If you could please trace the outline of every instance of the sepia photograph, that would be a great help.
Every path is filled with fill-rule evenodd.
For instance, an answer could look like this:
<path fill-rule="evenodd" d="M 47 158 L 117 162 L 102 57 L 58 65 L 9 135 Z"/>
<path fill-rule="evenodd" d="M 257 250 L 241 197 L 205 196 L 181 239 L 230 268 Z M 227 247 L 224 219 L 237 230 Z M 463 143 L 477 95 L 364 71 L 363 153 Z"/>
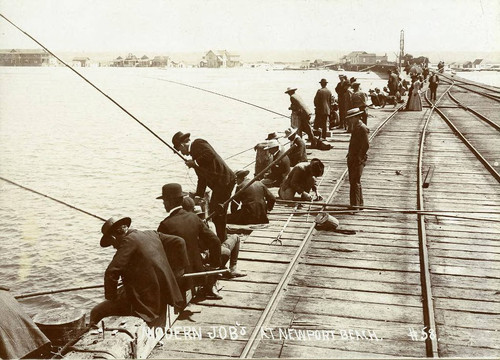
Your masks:
<path fill-rule="evenodd" d="M 176 359 L 269 358 L 273 359 L 500 358 L 500 2 L 496 0 L 204 0 L 0 0 L 0 359 Z"/>

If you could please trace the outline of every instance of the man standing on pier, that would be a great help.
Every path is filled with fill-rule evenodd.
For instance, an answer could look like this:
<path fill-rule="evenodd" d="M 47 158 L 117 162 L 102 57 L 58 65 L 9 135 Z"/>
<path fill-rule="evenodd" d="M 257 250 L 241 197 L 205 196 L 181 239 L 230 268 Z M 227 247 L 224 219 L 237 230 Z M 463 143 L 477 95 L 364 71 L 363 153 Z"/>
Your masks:
<path fill-rule="evenodd" d="M 236 181 L 236 178 L 234 173 L 208 142 L 202 139 L 195 139 L 192 143 L 190 139 L 190 133 L 185 134 L 179 131 L 173 136 L 172 141 L 174 148 L 179 151 L 184 155 L 190 155 L 192 159 L 185 162 L 189 168 L 194 168 L 198 177 L 198 181 L 195 196 L 204 197 L 207 185 L 212 191 L 209 207 L 210 212 L 215 212 L 212 218 L 217 230 L 217 234 L 222 244 L 226 239 L 227 209 L 227 204 L 223 209 L 219 209 L 219 205 L 227 201 L 230 197 Z"/>
<path fill-rule="evenodd" d="M 350 187 L 350 206 L 355 210 L 364 206 L 361 183 L 361 178 L 364 167 L 367 160 L 367 152 L 369 148 L 369 137 L 368 139 L 369 130 L 362 121 L 363 112 L 358 108 L 353 108 L 348 111 L 346 117 L 352 131 L 347 158 L 348 171 Z"/>
<path fill-rule="evenodd" d="M 332 100 L 332 94 L 328 88 L 326 88 L 327 80 L 323 78 L 320 81 L 321 88 L 317 92 L 314 99 L 315 111 L 315 117 L 314 126 L 315 130 L 322 129 L 321 137 L 324 141 L 326 138 L 327 124 L 330 113 L 330 108 Z"/>
<path fill-rule="evenodd" d="M 437 88 L 439 84 L 439 77 L 436 72 L 433 72 L 429 79 L 430 99 L 435 101 L 436 99 Z"/>
<path fill-rule="evenodd" d="M 350 82 L 344 74 L 339 74 L 339 80 L 340 80 L 335 89 L 338 95 L 338 101 L 339 111 L 340 123 L 339 127 L 342 128 L 347 129 L 346 118 L 346 114 L 347 110 L 351 107 L 350 104 L 350 91 L 349 93 Z"/>
<path fill-rule="evenodd" d="M 292 88 L 290 87 L 284 92 L 289 95 L 291 104 L 289 108 L 292 112 L 292 116 L 297 116 L 299 120 L 299 126 L 297 130 L 298 136 L 302 137 L 302 130 L 308 135 L 308 138 L 311 143 L 311 147 L 314 148 L 316 147 L 316 139 L 313 134 L 312 129 L 309 123 L 310 117 L 310 112 L 307 106 L 300 96 L 295 93 L 298 88 Z"/>

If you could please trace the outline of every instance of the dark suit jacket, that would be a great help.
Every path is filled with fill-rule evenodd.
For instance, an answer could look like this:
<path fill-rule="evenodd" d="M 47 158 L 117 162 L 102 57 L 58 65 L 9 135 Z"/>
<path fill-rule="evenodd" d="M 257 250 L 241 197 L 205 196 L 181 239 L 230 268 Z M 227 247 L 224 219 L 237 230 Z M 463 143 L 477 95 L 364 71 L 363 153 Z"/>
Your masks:
<path fill-rule="evenodd" d="M 369 139 L 368 135 L 370 130 L 359 120 L 357 124 L 354 126 L 351 137 L 349 145 L 348 156 L 348 162 L 352 164 L 357 165 L 364 164 L 367 159 L 367 152 L 369 148 Z"/>
<path fill-rule="evenodd" d="M 192 158 L 199 166 L 195 168 L 198 177 L 198 181 L 196 193 L 197 196 L 203 197 L 207 186 L 214 191 L 222 190 L 234 186 L 236 176 L 233 172 L 219 155 L 215 151 L 211 145 L 206 141 L 202 139 L 195 139 L 191 145 L 190 154 Z"/>
<path fill-rule="evenodd" d="M 130 302 L 134 313 L 150 324 L 165 314 L 166 304 L 182 306 L 183 299 L 171 267 L 165 254 L 164 243 L 173 260 L 172 266 L 177 269 L 187 268 L 188 263 L 184 241 L 176 236 L 167 236 L 154 231 L 140 231 L 131 229 L 121 242 L 111 262 L 106 270 L 104 279 L 105 291 L 105 298 L 109 300 L 115 299 L 117 295 L 117 284 L 120 277 L 122 278 L 127 298 Z"/>
<path fill-rule="evenodd" d="M 332 94 L 329 89 L 325 87 L 318 90 L 314 99 L 315 110 L 315 114 L 324 115 L 330 115 L 330 109 L 332 98 Z"/>
<path fill-rule="evenodd" d="M 161 222 L 158 228 L 158 232 L 179 236 L 185 240 L 190 266 L 189 272 L 197 272 L 204 271 L 201 255 L 202 252 L 208 249 L 210 253 L 209 265 L 216 268 L 220 267 L 221 244 L 219 239 L 195 213 L 188 212 L 183 209 L 178 209 L 171 214 Z"/>
<path fill-rule="evenodd" d="M 293 141 L 292 140 L 291 146 L 296 145 L 296 146 L 293 150 L 292 149 L 288 155 L 290 162 L 290 166 L 292 167 L 299 163 L 299 162 L 303 162 L 307 161 L 306 144 L 304 140 L 300 137 L 296 136 Z"/>
<path fill-rule="evenodd" d="M 255 224 L 268 223 L 267 212 L 273 209 L 275 202 L 275 198 L 265 185 L 263 185 L 260 181 L 256 181 L 247 188 L 241 193 L 234 197 L 234 201 L 231 202 L 231 214 L 230 218 L 234 224 Z M 238 191 L 248 184 L 250 180 L 248 179 L 237 186 L 236 191 Z M 242 202 L 241 210 L 237 210 L 237 203 Z"/>
<path fill-rule="evenodd" d="M 270 173 L 265 177 L 273 180 L 278 182 L 280 185 L 290 171 L 290 160 L 287 154 L 279 161 L 270 168 Z M 273 161 L 277 159 L 286 152 L 282 149 L 273 157 Z"/>
<path fill-rule="evenodd" d="M 432 88 L 437 88 L 437 87 L 439 84 L 439 76 L 435 74 L 429 77 L 429 87 Z"/>

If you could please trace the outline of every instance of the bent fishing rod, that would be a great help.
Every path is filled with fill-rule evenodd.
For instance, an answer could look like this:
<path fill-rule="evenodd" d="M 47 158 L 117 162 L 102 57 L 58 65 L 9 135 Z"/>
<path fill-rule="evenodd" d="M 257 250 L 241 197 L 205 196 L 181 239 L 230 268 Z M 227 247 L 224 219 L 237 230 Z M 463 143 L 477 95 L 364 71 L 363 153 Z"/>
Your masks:
<path fill-rule="evenodd" d="M 65 62 L 37 40 L 32 36 L 23 30 L 6 17 L 0 12 L 0 16 L 25 35 L 32 40 L 46 51 L 69 69 L 94 88 L 108 99 L 133 119 L 147 130 L 154 136 L 170 149 L 184 161 L 188 160 L 181 154 L 181 153 L 165 141 L 158 135 L 136 117 L 132 114 L 116 101 L 76 70 Z"/>

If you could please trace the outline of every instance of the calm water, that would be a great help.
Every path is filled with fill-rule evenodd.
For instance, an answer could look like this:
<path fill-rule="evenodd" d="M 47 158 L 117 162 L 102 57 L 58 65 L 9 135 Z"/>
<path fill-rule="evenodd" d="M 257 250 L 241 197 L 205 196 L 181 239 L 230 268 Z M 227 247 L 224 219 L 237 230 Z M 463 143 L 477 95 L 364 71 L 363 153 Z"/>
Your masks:
<path fill-rule="evenodd" d="M 157 139 L 102 95 L 66 68 L 16 68 L 0 67 L 0 176 L 58 199 L 106 219 L 112 216 L 131 216 L 132 226 L 139 229 L 156 229 L 165 214 L 161 201 L 155 199 L 164 183 L 175 181 L 182 183 L 186 190 L 195 190 L 196 176 L 193 170 L 188 171 L 182 161 Z M 322 77 L 331 81 L 329 88 L 333 90 L 338 80 L 336 71 L 269 71 L 253 69 L 184 69 L 96 68 L 79 70 L 89 79 L 168 142 L 176 131 L 191 132 L 193 137 L 201 137 L 209 141 L 224 158 L 252 147 L 273 131 L 282 131 L 290 125 L 288 119 L 233 100 L 161 80 L 168 79 L 215 91 L 288 115 L 289 97 L 284 92 L 287 87 L 294 86 L 313 111 L 312 100 Z M 102 221 L 0 180 L 0 285 L 10 287 L 15 294 L 27 293 L 102 283 L 104 270 L 115 252 L 111 249 L 100 249 L 99 244 Z M 104 297 L 101 289 L 30 298 L 22 301 L 30 315 L 44 309 L 59 307 L 76 307 L 89 309 Z M 358 77 L 364 90 L 385 85 L 375 74 L 346 74 Z M 253 150 L 227 161 L 234 170 L 253 162 L 255 155 Z"/>

